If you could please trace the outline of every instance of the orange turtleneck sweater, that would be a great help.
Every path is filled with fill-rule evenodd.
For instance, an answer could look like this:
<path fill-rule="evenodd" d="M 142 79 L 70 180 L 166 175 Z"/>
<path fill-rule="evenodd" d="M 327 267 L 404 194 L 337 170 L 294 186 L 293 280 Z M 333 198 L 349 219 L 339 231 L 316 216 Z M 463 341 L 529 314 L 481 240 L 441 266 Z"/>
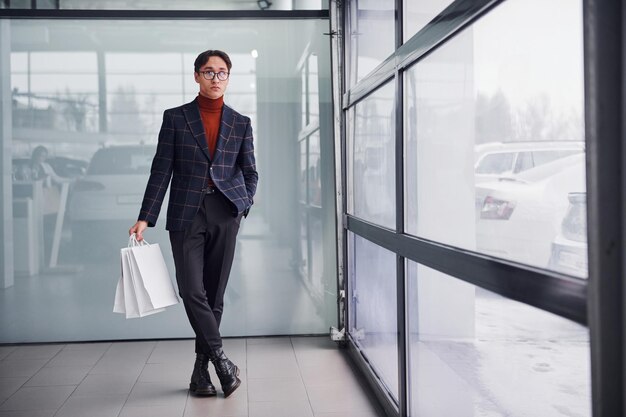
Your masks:
<path fill-rule="evenodd" d="M 201 117 L 203 124 L 210 157 L 213 158 L 214 153 L 216 146 L 221 119 L 221 113 L 223 105 L 223 96 L 217 99 L 212 99 L 199 94 L 197 99 Z"/>

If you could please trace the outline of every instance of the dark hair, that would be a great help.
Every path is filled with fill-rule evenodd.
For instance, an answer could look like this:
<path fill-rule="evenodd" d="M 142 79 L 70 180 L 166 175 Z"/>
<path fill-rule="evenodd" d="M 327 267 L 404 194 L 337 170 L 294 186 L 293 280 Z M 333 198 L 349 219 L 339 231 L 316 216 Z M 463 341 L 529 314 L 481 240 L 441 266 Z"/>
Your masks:
<path fill-rule="evenodd" d="M 40 156 L 44 154 L 48 154 L 48 151 L 46 147 L 41 145 L 39 146 L 37 146 L 32 152 L 31 157 L 31 161 L 36 161 Z"/>
<path fill-rule="evenodd" d="M 229 72 L 232 66 L 232 63 L 228 55 L 224 52 L 220 50 L 208 50 L 199 54 L 196 59 L 194 63 L 194 71 L 199 72 L 201 67 L 206 64 L 206 63 L 211 56 L 216 56 L 224 60 L 226 64 Z"/>

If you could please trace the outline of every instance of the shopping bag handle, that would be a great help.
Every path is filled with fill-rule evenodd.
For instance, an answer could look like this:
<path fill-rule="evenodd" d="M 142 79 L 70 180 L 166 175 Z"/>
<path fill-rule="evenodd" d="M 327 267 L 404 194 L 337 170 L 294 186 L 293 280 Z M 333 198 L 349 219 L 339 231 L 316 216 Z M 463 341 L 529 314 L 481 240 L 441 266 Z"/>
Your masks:
<path fill-rule="evenodd" d="M 149 246 L 149 244 L 144 238 L 142 241 L 138 241 L 134 232 L 129 238 L 129 240 L 128 247 L 145 246 Z"/>

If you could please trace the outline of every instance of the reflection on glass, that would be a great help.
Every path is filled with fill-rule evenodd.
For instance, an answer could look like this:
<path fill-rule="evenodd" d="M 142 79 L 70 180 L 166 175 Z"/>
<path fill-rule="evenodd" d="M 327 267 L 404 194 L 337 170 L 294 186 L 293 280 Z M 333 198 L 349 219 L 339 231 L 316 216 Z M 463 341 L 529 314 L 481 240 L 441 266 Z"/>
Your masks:
<path fill-rule="evenodd" d="M 299 142 L 300 155 L 299 178 L 299 190 L 300 202 L 305 203 L 307 202 L 307 179 L 308 175 L 307 164 L 307 139 L 304 139 Z"/>
<path fill-rule="evenodd" d="M 11 53 L 11 60 L 16 59 L 16 64 L 11 66 L 11 93 L 13 104 L 13 126 L 18 127 L 29 127 L 80 132 L 86 131 L 93 132 L 98 130 L 98 82 L 96 52 L 40 52 L 27 52 Z M 69 62 L 75 64 L 65 66 Z"/>
<path fill-rule="evenodd" d="M 407 231 L 425 238 L 544 268 L 548 268 L 582 277 L 587 275 L 586 247 L 584 221 L 568 219 L 581 212 L 585 191 L 584 141 L 583 130 L 582 14 L 580 4 L 564 0 L 553 2 L 511 0 L 503 3 L 406 72 L 405 120 L 407 167 L 406 195 Z M 559 14 L 559 31 L 554 30 L 553 13 Z M 527 21 L 533 21 L 533 30 L 529 36 Z M 575 239 L 571 239 L 573 227 L 577 227 Z"/>
<path fill-rule="evenodd" d="M 301 215 L 300 220 L 300 250 L 301 256 L 298 260 L 302 277 L 309 291 L 309 295 L 320 305 L 326 303 L 327 292 L 326 288 L 330 283 L 330 278 L 325 281 L 324 274 L 334 277 L 336 271 L 329 272 L 328 265 L 324 262 L 327 249 L 324 245 L 325 228 L 329 225 L 322 222 L 327 209 L 322 207 L 323 193 L 327 192 L 326 187 L 322 189 L 322 166 L 323 160 L 321 150 L 321 141 L 318 129 L 300 142 L 301 155 L 300 153 L 301 172 L 300 193 L 301 197 L 300 204 Z"/>
<path fill-rule="evenodd" d="M 302 127 L 312 125 L 313 127 L 317 127 L 319 123 L 319 89 L 318 58 L 316 54 L 309 54 L 304 61 L 301 68 L 302 108 Z"/>
<path fill-rule="evenodd" d="M 453 1 L 449 0 L 404 0 L 403 18 L 404 18 L 403 28 L 404 32 L 404 40 L 405 42 L 430 22 L 435 17 L 445 9 Z"/>
<path fill-rule="evenodd" d="M 348 238 L 348 252 L 349 284 L 350 332 L 372 366 L 379 374 L 391 393 L 398 399 L 397 311 L 396 274 L 396 254 L 380 247 L 357 235 L 349 233 Z"/>
<path fill-rule="evenodd" d="M 308 181 L 309 199 L 309 203 L 314 206 L 320 207 L 322 203 L 321 198 L 322 198 L 321 167 L 320 140 L 319 131 L 317 131 L 309 137 L 309 139 Z"/>
<path fill-rule="evenodd" d="M 464 417 L 485 416 L 543 416 L 562 415 L 591 416 L 591 404 L 589 334 L 587 328 L 552 314 L 506 298 L 458 280 L 424 266 L 408 261 L 409 297 L 410 386 L 411 414 L 427 417 L 452 416 Z M 454 401 L 449 400 L 454 392 Z"/>
<path fill-rule="evenodd" d="M 128 228 L 137 219 L 164 110 L 192 100 L 199 91 L 193 77 L 193 61 L 216 31 L 224 35 L 224 47 L 234 62 L 225 103 L 252 119 L 258 170 L 261 179 L 250 215 L 243 221 L 225 300 L 225 312 L 220 331 L 226 336 L 307 333 L 325 333 L 336 318 L 336 304 L 320 298 L 336 299 L 336 275 L 317 273 L 322 267 L 335 272 L 336 241 L 334 227 L 311 229 L 306 213 L 299 211 L 300 198 L 306 202 L 307 192 L 333 202 L 332 181 L 318 181 L 320 166 L 332 166 L 332 155 L 319 150 L 333 148 L 332 138 L 315 134 L 303 141 L 299 165 L 298 125 L 277 122 L 283 114 L 297 114 L 302 105 L 287 86 L 299 85 L 298 58 L 306 53 L 329 54 L 328 43 L 323 40 L 326 20 L 212 21 L 211 27 L 200 21 L 134 21 L 27 20 L 11 21 L 11 48 L 11 74 L 0 74 L 10 80 L 12 90 L 1 92 L 12 98 L 12 129 L 4 146 L 12 153 L 14 222 L 7 230 L 25 231 L 1 237 L 15 247 L 15 278 L 9 288 L 0 288 L 0 343 L 176 337 L 193 336 L 181 305 L 145 319 L 127 321 L 112 313 L 115 285 L 120 274 L 119 249 L 128 244 Z M 147 242 L 161 244 L 173 279 L 174 271 L 168 235 L 164 228 L 167 208 L 164 203 L 157 226 L 146 231 Z M 42 178 L 33 174 L 34 151 L 43 145 L 47 150 Z M 319 67 L 317 86 L 330 97 L 330 67 Z M 302 284 L 301 265 L 315 269 L 315 287 Z M 333 218 L 333 206 L 316 207 L 318 219 Z M 314 148 L 313 160 L 307 159 L 308 140 Z M 275 41 L 283 36 L 295 40 L 288 45 Z M 255 60 L 249 51 L 254 49 L 266 60 Z M 264 114 L 257 110 L 257 103 L 263 103 Z M 320 256 L 320 248 L 331 248 Z M 322 127 L 333 120 L 321 120 Z"/>
<path fill-rule="evenodd" d="M 303 127 L 307 126 L 308 122 L 308 117 L 307 86 L 307 72 L 305 66 L 301 70 L 301 126 Z"/>
<path fill-rule="evenodd" d="M 315 55 L 310 55 L 308 59 L 308 86 L 309 118 L 309 124 L 315 124 L 319 123 L 319 96 L 318 57 Z"/>
<path fill-rule="evenodd" d="M 349 45 L 346 50 L 349 55 L 347 60 L 348 86 L 351 87 L 385 60 L 395 50 L 395 0 L 351 0 L 349 4 L 350 23 L 349 32 Z"/>
<path fill-rule="evenodd" d="M 389 228 L 395 228 L 395 161 L 393 83 L 388 83 L 357 104 L 349 114 L 348 161 L 348 183 L 349 201 L 348 212 L 364 219 Z"/>

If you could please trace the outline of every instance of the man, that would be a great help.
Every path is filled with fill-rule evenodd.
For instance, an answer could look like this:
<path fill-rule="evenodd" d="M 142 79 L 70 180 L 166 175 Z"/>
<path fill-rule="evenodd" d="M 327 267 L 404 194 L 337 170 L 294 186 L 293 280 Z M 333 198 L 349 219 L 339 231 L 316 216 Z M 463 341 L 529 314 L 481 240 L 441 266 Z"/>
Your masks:
<path fill-rule="evenodd" d="M 208 361 L 213 363 L 226 398 L 240 386 L 239 370 L 224 354 L 219 329 L 223 308 L 223 298 L 233 259 L 237 234 L 241 218 L 247 214 L 253 201 L 258 179 L 255 163 L 252 131 L 249 118 L 241 115 L 223 103 L 223 96 L 227 88 L 232 64 L 227 54 L 218 50 L 208 50 L 197 56 L 194 65 L 194 77 L 200 88 L 199 94 L 193 102 L 165 111 L 149 179 L 137 223 L 129 229 L 129 234 L 135 233 L 141 242 L 144 229 L 155 225 L 163 199 L 171 179 L 171 185 L 166 227 L 169 232 L 175 265 L 178 287 L 190 323 L 196 335 L 196 358 L 189 389 L 194 395 L 215 396 L 216 392 L 208 374 Z"/>

